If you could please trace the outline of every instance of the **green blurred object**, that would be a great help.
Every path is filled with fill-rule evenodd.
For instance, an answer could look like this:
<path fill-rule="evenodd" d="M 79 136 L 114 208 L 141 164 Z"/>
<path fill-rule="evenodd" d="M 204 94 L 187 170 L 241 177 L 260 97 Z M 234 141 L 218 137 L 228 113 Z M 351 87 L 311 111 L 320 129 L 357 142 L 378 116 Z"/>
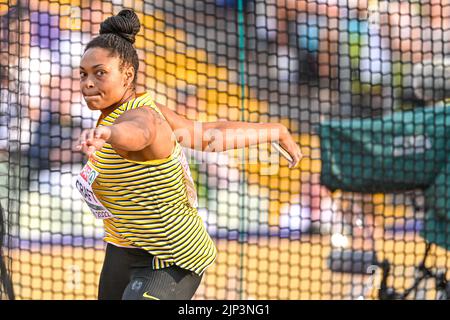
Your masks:
<path fill-rule="evenodd" d="M 424 190 L 426 211 L 424 227 L 421 232 L 425 239 L 450 250 L 450 179 L 450 107 L 416 108 L 410 111 L 401 111 L 378 118 L 333 120 L 321 122 L 318 128 L 321 144 L 321 156 L 322 162 L 321 183 L 333 191 L 337 189 L 365 193 L 372 193 L 402 191 L 420 188 Z"/>

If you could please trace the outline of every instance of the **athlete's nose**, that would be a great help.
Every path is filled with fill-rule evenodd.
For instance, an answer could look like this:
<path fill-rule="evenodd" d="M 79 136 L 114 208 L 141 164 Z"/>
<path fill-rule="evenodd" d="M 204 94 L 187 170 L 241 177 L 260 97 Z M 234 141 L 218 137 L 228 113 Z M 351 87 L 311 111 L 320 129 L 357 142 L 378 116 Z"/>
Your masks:
<path fill-rule="evenodd" d="M 94 83 L 89 77 L 86 81 L 86 88 L 90 88 L 88 89 L 94 88 Z"/>

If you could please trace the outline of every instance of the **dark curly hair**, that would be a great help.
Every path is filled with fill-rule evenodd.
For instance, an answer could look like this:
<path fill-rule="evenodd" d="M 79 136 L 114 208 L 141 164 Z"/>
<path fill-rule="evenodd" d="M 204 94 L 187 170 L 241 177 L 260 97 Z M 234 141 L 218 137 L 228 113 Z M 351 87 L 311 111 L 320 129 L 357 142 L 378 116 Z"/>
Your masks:
<path fill-rule="evenodd" d="M 125 65 L 130 65 L 134 67 L 135 72 L 133 82 L 134 86 L 136 84 L 139 62 L 137 53 L 133 45 L 135 41 L 135 37 L 139 31 L 141 25 L 139 19 L 134 11 L 129 9 L 122 9 L 117 15 L 109 17 L 100 25 L 100 35 L 91 40 L 85 48 L 84 52 L 91 48 L 95 48 L 97 47 L 107 49 L 114 55 L 118 56 L 121 60 L 121 68 Z"/>

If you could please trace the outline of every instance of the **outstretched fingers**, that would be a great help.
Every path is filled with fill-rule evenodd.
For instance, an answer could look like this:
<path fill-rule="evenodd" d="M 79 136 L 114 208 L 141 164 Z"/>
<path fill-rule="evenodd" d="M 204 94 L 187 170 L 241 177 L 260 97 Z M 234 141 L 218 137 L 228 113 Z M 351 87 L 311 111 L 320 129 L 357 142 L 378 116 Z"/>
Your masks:
<path fill-rule="evenodd" d="M 85 154 L 89 157 L 96 151 L 101 149 L 106 141 L 105 136 L 108 135 L 108 131 L 100 128 L 90 129 L 83 130 L 81 134 L 77 144 L 75 148 L 78 151 L 80 151 Z"/>

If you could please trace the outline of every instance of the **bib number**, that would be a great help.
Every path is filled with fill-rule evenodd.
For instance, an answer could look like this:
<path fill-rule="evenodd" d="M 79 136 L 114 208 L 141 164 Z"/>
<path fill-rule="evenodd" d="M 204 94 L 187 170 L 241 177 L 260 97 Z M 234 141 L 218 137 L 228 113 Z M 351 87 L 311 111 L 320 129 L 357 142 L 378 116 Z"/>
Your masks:
<path fill-rule="evenodd" d="M 107 219 L 115 217 L 106 207 L 104 207 L 95 195 L 92 188 L 92 184 L 98 175 L 98 173 L 95 169 L 90 166 L 89 161 L 82 170 L 78 176 L 76 180 L 76 188 L 80 193 L 93 214 L 97 219 Z"/>

